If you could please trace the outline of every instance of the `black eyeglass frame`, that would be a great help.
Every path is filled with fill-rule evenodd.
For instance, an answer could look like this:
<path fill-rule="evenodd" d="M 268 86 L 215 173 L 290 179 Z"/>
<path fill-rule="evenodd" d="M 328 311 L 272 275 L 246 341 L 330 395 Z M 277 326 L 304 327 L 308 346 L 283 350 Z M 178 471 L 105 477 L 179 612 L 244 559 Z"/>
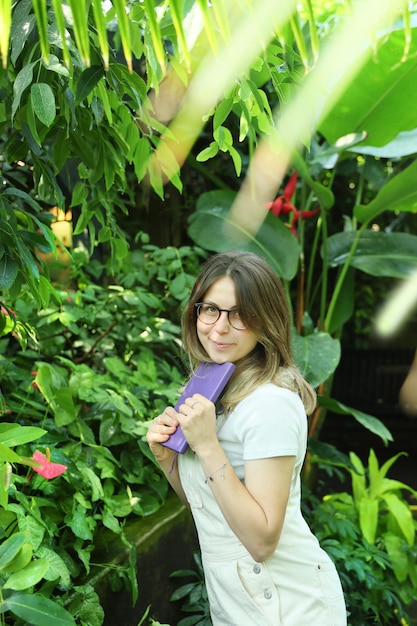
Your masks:
<path fill-rule="evenodd" d="M 207 325 L 214 325 L 218 321 L 220 317 L 222 312 L 226 312 L 228 321 L 231 326 L 236 330 L 247 330 L 248 327 L 246 326 L 242 328 L 238 328 L 234 326 L 230 319 L 230 313 L 234 312 L 239 310 L 235 308 L 229 310 L 227 309 L 221 309 L 217 306 L 209 302 L 199 302 L 194 304 L 196 308 L 196 313 L 199 320 L 203 323 Z M 200 310 L 203 305 L 208 305 L 212 307 L 218 311 L 218 315 L 216 319 L 211 322 L 207 322 L 201 319 L 199 315 Z M 251 316 L 254 317 L 254 315 Z"/>

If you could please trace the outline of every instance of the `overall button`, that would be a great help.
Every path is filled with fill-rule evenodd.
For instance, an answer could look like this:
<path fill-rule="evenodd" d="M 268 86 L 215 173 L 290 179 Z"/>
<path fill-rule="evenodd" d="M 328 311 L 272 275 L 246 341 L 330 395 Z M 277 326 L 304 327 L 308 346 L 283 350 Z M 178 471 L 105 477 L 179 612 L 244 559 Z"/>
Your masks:
<path fill-rule="evenodd" d="M 268 600 L 272 598 L 272 594 L 271 590 L 267 589 L 264 592 L 264 598 Z"/>
<path fill-rule="evenodd" d="M 259 574 L 261 570 L 261 568 L 259 564 L 255 564 L 253 568 L 253 572 L 256 574 Z"/>

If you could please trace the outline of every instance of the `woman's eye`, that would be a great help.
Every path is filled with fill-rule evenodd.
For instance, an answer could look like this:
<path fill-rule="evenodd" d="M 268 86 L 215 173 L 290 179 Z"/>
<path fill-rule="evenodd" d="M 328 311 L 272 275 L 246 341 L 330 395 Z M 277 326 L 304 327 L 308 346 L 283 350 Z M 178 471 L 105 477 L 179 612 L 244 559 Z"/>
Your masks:
<path fill-rule="evenodd" d="M 204 311 L 209 314 L 213 315 L 217 315 L 218 313 L 218 309 L 215 307 L 210 305 L 206 305 L 208 306 L 204 307 Z"/>
<path fill-rule="evenodd" d="M 232 317 L 232 318 L 237 320 L 241 318 L 240 313 L 238 310 L 232 310 L 230 313 L 230 314 Z"/>

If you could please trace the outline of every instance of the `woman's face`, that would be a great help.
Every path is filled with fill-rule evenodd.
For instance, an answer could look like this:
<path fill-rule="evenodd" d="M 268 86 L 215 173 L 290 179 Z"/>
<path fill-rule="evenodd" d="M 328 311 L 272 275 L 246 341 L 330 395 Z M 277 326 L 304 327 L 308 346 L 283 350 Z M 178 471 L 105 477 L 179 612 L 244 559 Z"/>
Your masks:
<path fill-rule="evenodd" d="M 218 320 L 213 325 L 206 324 L 197 317 L 197 335 L 202 345 L 211 359 L 216 363 L 235 362 L 245 357 L 253 350 L 257 343 L 257 339 L 255 333 L 249 329 L 241 330 L 236 330 L 229 322 L 227 312 L 222 312 Z M 216 281 L 208 290 L 204 295 L 203 302 L 211 304 L 218 308 L 227 310 L 236 309 L 236 299 L 234 283 L 230 277 L 224 276 Z"/>

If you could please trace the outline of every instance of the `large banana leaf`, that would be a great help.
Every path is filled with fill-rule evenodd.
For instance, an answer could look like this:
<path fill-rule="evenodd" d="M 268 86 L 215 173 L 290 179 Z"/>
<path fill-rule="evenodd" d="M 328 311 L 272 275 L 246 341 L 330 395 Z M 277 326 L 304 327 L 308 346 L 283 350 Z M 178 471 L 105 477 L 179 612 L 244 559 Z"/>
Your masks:
<path fill-rule="evenodd" d="M 411 33 L 410 51 L 404 60 L 404 29 L 392 31 L 383 44 L 375 53 L 371 53 L 369 59 L 362 67 L 355 80 L 346 87 L 337 103 L 319 126 L 319 130 L 330 143 L 335 143 L 339 138 L 355 132 L 366 131 L 366 138 L 360 145 L 383 146 L 394 139 L 401 132 L 417 128 L 417 109 L 413 104 L 417 98 L 417 28 L 412 28 Z M 369 41 L 369 47 L 373 49 L 375 42 Z M 345 80 L 342 74 L 338 82 Z"/>
<path fill-rule="evenodd" d="M 355 240 L 359 238 L 355 252 L 349 265 L 373 276 L 383 276 L 399 278 L 406 278 L 417 266 L 417 236 L 406 233 L 365 231 L 361 234 L 357 232 L 344 232 L 333 235 L 327 241 L 327 248 L 329 263 L 333 266 L 343 265 L 349 256 Z"/>
<path fill-rule="evenodd" d="M 298 241 L 285 225 L 269 212 L 255 237 L 236 224 L 229 217 L 229 212 L 235 197 L 234 193 L 226 191 L 212 191 L 201 195 L 198 200 L 195 212 L 190 216 L 188 233 L 195 243 L 209 250 L 219 252 L 237 248 L 246 250 L 256 253 L 268 261 L 280 277 L 286 280 L 291 280 L 296 275 L 300 251 Z"/>

